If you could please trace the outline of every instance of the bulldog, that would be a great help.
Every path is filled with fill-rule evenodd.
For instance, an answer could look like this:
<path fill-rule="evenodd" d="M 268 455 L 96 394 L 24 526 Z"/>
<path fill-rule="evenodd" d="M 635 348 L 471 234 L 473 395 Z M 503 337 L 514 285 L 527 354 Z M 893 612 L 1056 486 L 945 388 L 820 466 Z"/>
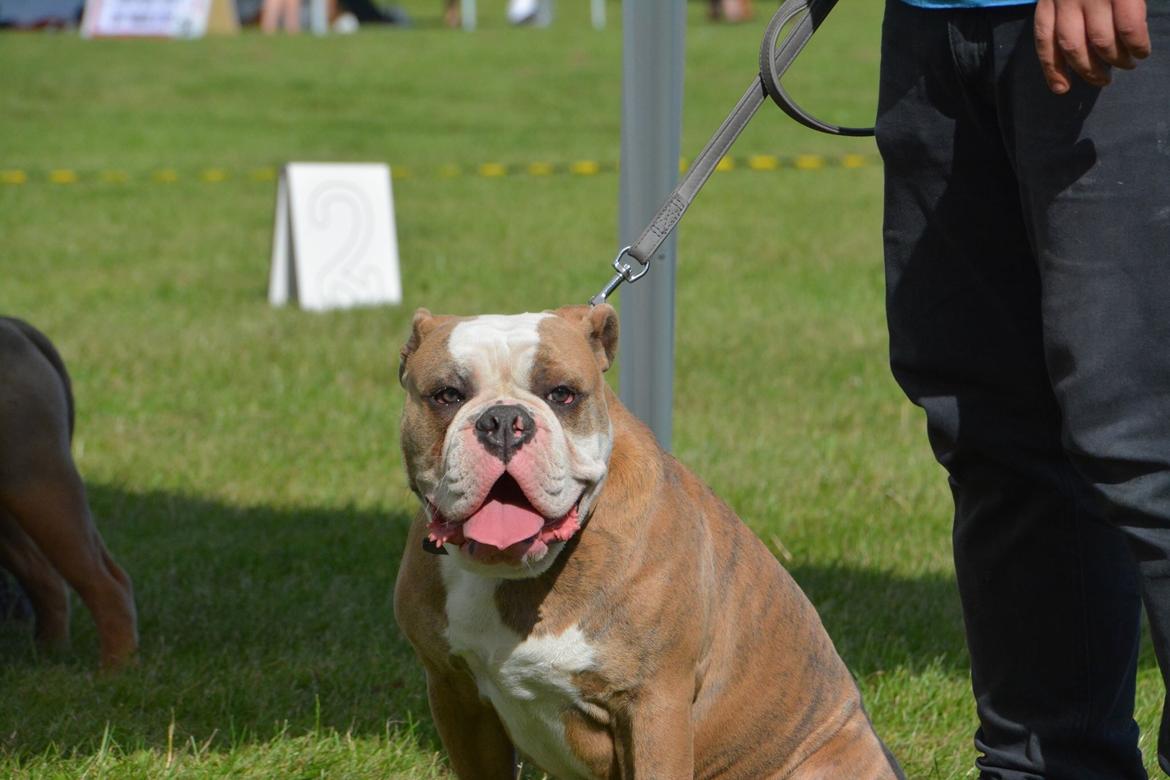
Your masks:
<path fill-rule="evenodd" d="M 410 532 L 395 590 L 395 617 L 425 668 L 429 704 L 440 737 L 459 778 L 514 779 L 519 753 L 557 778 L 771 778 L 853 780 L 902 777 L 900 770 L 871 727 L 855 683 L 806 597 L 769 551 L 705 485 L 658 446 L 652 433 L 632 416 L 602 379 L 618 344 L 618 319 L 605 304 L 533 314 L 463 318 L 416 312 L 398 371 L 406 395 L 400 438 L 410 487 L 423 504 Z"/>
<path fill-rule="evenodd" d="M 69 641 L 69 602 L 67 584 L 75 589 L 94 617 L 100 639 L 102 667 L 115 668 L 132 660 L 137 647 L 136 613 L 130 577 L 112 560 L 93 521 L 82 482 L 71 455 L 74 409 L 70 379 L 58 352 L 43 334 L 20 320 L 0 316 L 0 563 L 16 577 L 29 597 L 35 616 L 35 635 L 40 644 L 54 647 Z"/>

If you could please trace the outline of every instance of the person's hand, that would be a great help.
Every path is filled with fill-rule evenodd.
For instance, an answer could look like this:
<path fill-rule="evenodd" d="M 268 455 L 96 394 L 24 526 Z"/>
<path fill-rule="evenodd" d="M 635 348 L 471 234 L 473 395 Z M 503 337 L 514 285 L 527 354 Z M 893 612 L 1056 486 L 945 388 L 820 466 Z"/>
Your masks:
<path fill-rule="evenodd" d="M 1151 45 L 1146 19 L 1146 0 L 1038 0 L 1034 23 L 1035 45 L 1048 87 L 1055 93 L 1062 94 L 1070 89 L 1070 71 L 1094 86 L 1103 86 L 1110 83 L 1110 67 L 1133 69 L 1137 60 L 1149 56 Z"/>

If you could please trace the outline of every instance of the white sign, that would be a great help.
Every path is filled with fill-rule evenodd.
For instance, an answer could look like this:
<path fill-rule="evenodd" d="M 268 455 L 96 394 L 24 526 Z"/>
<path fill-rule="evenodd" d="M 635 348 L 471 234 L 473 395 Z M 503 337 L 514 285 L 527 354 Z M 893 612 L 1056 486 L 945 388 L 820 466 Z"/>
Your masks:
<path fill-rule="evenodd" d="M 212 0 L 87 0 L 81 27 L 81 34 L 85 37 L 138 37 L 193 38 L 202 37 L 206 32 Z"/>
<path fill-rule="evenodd" d="M 321 311 L 329 309 L 401 303 L 401 285 L 389 166 L 381 164 L 290 163 L 282 170 L 278 187 L 268 301 L 279 306 L 295 300 L 303 309 Z"/>

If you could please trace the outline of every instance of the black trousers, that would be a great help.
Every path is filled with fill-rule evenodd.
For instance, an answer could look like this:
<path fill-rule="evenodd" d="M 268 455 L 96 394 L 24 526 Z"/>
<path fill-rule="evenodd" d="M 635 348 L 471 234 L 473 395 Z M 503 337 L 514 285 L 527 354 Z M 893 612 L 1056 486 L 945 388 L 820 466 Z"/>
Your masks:
<path fill-rule="evenodd" d="M 1143 778 L 1133 706 L 1141 605 L 1144 600 L 1164 678 L 1170 663 L 1170 0 L 1149 0 L 1154 54 L 1133 72 L 1115 72 L 1113 84 L 1101 90 L 1079 82 L 1063 97 L 1048 92 L 1032 45 L 1032 6 L 927 11 L 888 0 L 883 33 L 878 139 L 886 170 L 885 242 L 890 356 L 894 376 L 911 400 L 925 408 L 930 445 L 948 473 L 955 503 L 953 546 L 980 726 L 975 738 L 983 778 Z M 1164 715 L 1159 743 L 1160 765 L 1170 773 L 1170 718 Z"/>

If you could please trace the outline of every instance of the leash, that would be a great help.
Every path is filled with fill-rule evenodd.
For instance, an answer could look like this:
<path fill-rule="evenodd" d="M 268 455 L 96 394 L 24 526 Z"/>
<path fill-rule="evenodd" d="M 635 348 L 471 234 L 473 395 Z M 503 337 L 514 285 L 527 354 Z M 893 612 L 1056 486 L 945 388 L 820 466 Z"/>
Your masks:
<path fill-rule="evenodd" d="M 759 53 L 759 72 L 730 113 L 704 147 L 638 239 L 631 245 L 620 250 L 612 263 L 616 275 L 588 302 L 592 306 L 602 303 L 624 282 L 633 283 L 648 273 L 650 260 L 673 231 L 718 164 L 765 101 L 770 98 L 791 118 L 808 128 L 829 134 L 854 137 L 873 135 L 873 128 L 842 127 L 821 121 L 805 111 L 789 96 L 781 83 L 781 78 L 835 5 L 838 0 L 786 0 L 772 18 L 766 29 Z M 783 28 L 800 16 L 786 37 L 778 44 Z M 642 265 L 639 269 L 625 259 L 628 255 Z"/>

